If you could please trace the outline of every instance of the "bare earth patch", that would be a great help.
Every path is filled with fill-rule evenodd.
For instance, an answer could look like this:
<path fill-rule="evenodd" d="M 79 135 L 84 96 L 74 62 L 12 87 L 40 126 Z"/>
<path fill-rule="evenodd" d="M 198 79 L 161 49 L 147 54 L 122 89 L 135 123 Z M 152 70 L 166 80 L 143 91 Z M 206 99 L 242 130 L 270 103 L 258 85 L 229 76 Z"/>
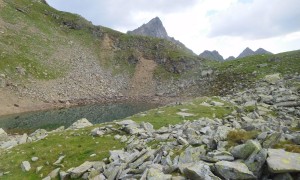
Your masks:
<path fill-rule="evenodd" d="M 1 89 L 0 104 L 0 116 L 2 115 L 6 115 L 10 114 L 26 112 L 31 111 L 35 111 L 45 109 L 54 108 L 54 106 L 55 105 L 46 103 L 39 101 L 33 100 L 28 98 L 20 97 L 12 93 L 8 90 L 3 88 Z"/>
<path fill-rule="evenodd" d="M 134 76 L 132 79 L 130 93 L 130 95 L 135 96 L 152 96 L 155 94 L 155 90 L 156 86 L 155 82 L 153 79 L 153 74 L 155 69 L 157 65 L 153 60 L 144 59 L 142 56 L 139 60 L 135 70 Z"/>

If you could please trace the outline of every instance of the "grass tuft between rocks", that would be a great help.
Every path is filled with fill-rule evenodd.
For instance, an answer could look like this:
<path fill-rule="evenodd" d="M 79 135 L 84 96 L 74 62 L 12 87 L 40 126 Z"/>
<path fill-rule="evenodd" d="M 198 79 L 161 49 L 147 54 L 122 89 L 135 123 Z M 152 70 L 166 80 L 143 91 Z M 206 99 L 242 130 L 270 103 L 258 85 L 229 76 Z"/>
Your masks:
<path fill-rule="evenodd" d="M 259 132 L 255 130 L 253 131 L 237 130 L 233 130 L 235 131 L 230 131 L 227 136 L 228 143 L 227 147 L 231 147 L 236 145 L 244 143 L 248 140 L 253 139 L 255 139 Z"/>
<path fill-rule="evenodd" d="M 294 143 L 291 141 L 283 141 L 279 142 L 280 143 L 274 145 L 274 148 L 279 149 L 283 149 L 289 152 L 298 153 L 300 153 L 300 145 L 298 145 Z"/>

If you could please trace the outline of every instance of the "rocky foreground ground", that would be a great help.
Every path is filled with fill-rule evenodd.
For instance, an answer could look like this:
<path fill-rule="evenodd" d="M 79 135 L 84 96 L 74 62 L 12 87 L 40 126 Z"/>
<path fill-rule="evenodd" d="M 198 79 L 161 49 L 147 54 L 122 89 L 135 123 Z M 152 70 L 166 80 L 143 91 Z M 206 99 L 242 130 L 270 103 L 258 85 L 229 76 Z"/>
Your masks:
<path fill-rule="evenodd" d="M 143 179 L 147 180 L 168 179 L 180 180 L 187 179 L 289 179 L 300 179 L 300 105 L 299 88 L 296 84 L 300 82 L 300 76 L 296 75 L 281 78 L 279 74 L 274 74 L 265 77 L 263 81 L 258 82 L 255 88 L 250 89 L 223 97 L 214 97 L 200 104 L 203 106 L 212 108 L 221 107 L 227 108 L 229 103 L 233 108 L 231 113 L 222 118 L 201 118 L 189 121 L 184 120 L 178 124 L 166 126 L 156 129 L 148 122 L 138 123 L 129 119 L 118 121 L 95 128 L 90 131 L 90 136 L 96 137 L 111 136 L 125 144 L 123 149 L 109 151 L 109 157 L 97 161 L 87 161 L 79 166 L 64 170 L 64 159 L 67 154 L 63 154 L 53 163 L 56 167 L 47 175 L 41 175 L 42 179 L 51 179 L 59 177 L 63 179 L 74 179 L 79 178 L 96 180 L 101 179 Z M 1 148 L 8 149 L 19 144 L 35 141 L 45 138 L 49 134 L 57 132 L 71 131 L 93 125 L 85 119 L 75 122 L 72 126 L 65 130 L 61 128 L 51 132 L 39 130 L 28 136 L 25 134 L 21 136 L 9 136 L 4 131 L 0 131 L 0 136 L 4 141 L 0 142 Z M 40 158 L 34 156 L 30 159 L 24 159 L 20 166 L 24 172 L 32 171 L 30 164 Z M 180 109 L 176 114 L 186 118 L 196 116 L 187 109 Z M 38 172 L 44 167 L 40 166 L 33 170 Z M 142 113 L 141 116 L 147 116 L 147 113 Z"/>

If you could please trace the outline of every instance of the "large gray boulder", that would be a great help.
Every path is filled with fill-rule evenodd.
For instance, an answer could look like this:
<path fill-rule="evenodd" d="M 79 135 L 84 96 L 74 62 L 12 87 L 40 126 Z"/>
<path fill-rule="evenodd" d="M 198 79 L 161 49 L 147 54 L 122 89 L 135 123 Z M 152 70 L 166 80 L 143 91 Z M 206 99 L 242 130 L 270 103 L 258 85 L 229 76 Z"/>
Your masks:
<path fill-rule="evenodd" d="M 273 180 L 294 180 L 294 178 L 288 173 L 281 173 L 283 174 L 278 174 L 275 176 L 274 176 Z"/>
<path fill-rule="evenodd" d="M 28 140 L 31 141 L 37 141 L 43 139 L 48 136 L 48 132 L 44 129 L 37 129 L 36 131 L 29 135 Z"/>
<path fill-rule="evenodd" d="M 75 122 L 68 128 L 66 129 L 68 130 L 72 129 L 71 130 L 79 129 L 92 126 L 93 124 L 89 122 L 86 118 L 81 118 L 83 119 L 80 119 Z"/>
<path fill-rule="evenodd" d="M 284 151 L 286 150 L 280 149 L 268 149 L 268 155 L 267 162 L 269 171 L 273 173 L 277 173 L 296 172 L 300 172 L 300 154 L 298 153 L 293 153 Z"/>
<path fill-rule="evenodd" d="M 221 179 L 214 175 L 211 171 L 209 166 L 204 164 L 200 162 L 197 162 L 190 165 L 185 168 L 184 167 L 183 173 L 185 176 L 186 177 L 190 179 L 194 179 L 213 180 L 221 180 Z"/>
<path fill-rule="evenodd" d="M 254 175 L 248 168 L 244 163 L 238 162 L 218 161 L 215 165 L 217 171 L 220 175 L 226 179 L 256 179 L 256 177 Z"/>
<path fill-rule="evenodd" d="M 18 144 L 23 144 L 27 142 L 28 135 L 25 133 L 18 139 Z"/>
<path fill-rule="evenodd" d="M 123 130 L 128 133 L 132 135 L 134 134 L 143 133 L 145 132 L 145 129 L 143 127 L 144 127 L 148 130 L 150 131 L 151 127 L 149 124 L 143 123 L 142 128 L 141 126 L 132 120 L 122 120 L 124 121 L 116 122 L 116 124 L 121 125 Z"/>
<path fill-rule="evenodd" d="M 153 133 L 155 131 L 152 124 L 148 122 L 143 122 L 140 124 L 141 128 L 142 128 L 149 134 Z"/>
<path fill-rule="evenodd" d="M 70 175 L 70 177 L 74 179 L 74 178 L 78 178 L 91 168 L 95 163 L 96 162 L 91 162 L 87 161 L 85 162 L 79 166 L 71 170 Z"/>
<path fill-rule="evenodd" d="M 208 161 L 211 160 L 211 162 L 226 161 L 233 161 L 234 159 L 234 158 L 231 153 L 230 153 L 226 151 L 222 151 L 217 150 L 207 153 L 206 157 L 209 158 Z"/>
<path fill-rule="evenodd" d="M 0 144 L 0 148 L 5 149 L 9 149 L 13 147 L 18 145 L 18 142 L 14 139 L 12 139 L 12 140 L 4 142 L 5 143 Z"/>
<path fill-rule="evenodd" d="M 278 132 L 273 132 L 275 133 L 270 134 L 264 141 L 262 145 L 264 149 L 265 148 L 270 148 L 279 142 L 282 134 Z"/>
<path fill-rule="evenodd" d="M 184 130 L 184 134 L 187 136 L 187 140 L 189 144 L 193 145 L 197 145 L 202 144 L 202 137 L 192 128 L 186 128 L 188 129 Z"/>
<path fill-rule="evenodd" d="M 57 168 L 55 169 L 48 174 L 48 176 L 52 179 L 56 178 L 57 177 L 58 177 L 60 169 L 61 168 Z"/>
<path fill-rule="evenodd" d="M 170 180 L 172 179 L 172 175 L 168 174 L 164 174 L 161 170 L 154 168 L 150 168 L 148 171 L 147 176 L 147 180 Z"/>
<path fill-rule="evenodd" d="M 264 80 L 270 84 L 276 84 L 276 82 L 278 82 L 281 78 L 279 73 L 275 74 L 267 75 L 264 77 Z"/>
<path fill-rule="evenodd" d="M 217 142 L 226 140 L 227 138 L 228 133 L 233 130 L 231 127 L 223 126 L 219 126 L 217 129 L 217 130 L 214 136 L 214 140 Z"/>
<path fill-rule="evenodd" d="M 31 166 L 29 162 L 28 161 L 24 161 L 21 163 L 21 167 L 22 171 L 26 172 L 30 170 L 31 168 Z"/>
<path fill-rule="evenodd" d="M 7 140 L 8 136 L 6 132 L 1 128 L 0 129 L 0 141 L 4 141 Z"/>
<path fill-rule="evenodd" d="M 245 144 L 238 145 L 234 147 L 231 151 L 231 153 L 235 158 L 242 159 L 247 159 L 253 152 L 254 151 L 261 150 L 262 148 L 259 142 L 257 141 L 252 140 L 248 140 Z"/>
<path fill-rule="evenodd" d="M 200 160 L 200 156 L 206 154 L 206 150 L 205 150 L 204 146 L 195 147 L 189 146 L 189 147 L 185 149 L 185 151 L 180 154 L 178 164 L 185 164 L 189 163 L 198 162 Z"/>
<path fill-rule="evenodd" d="M 255 150 L 245 161 L 245 163 L 250 171 L 254 173 L 253 174 L 259 178 L 261 174 L 263 165 L 264 165 L 267 158 L 267 149 L 262 149 L 260 150 Z"/>

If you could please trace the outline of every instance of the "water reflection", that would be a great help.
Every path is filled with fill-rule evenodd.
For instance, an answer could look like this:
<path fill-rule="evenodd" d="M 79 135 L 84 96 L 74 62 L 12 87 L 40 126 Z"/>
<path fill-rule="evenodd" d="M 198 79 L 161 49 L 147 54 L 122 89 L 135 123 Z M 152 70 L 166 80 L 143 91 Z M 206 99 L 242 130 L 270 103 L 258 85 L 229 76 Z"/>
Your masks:
<path fill-rule="evenodd" d="M 129 102 L 125 103 L 115 103 L 98 105 L 100 104 L 82 106 L 63 109 L 25 113 L 14 115 L 0 117 L 0 127 L 4 129 L 9 132 L 31 132 L 39 128 L 43 128 L 49 130 L 55 129 L 60 126 L 68 127 L 75 121 L 82 118 L 86 118 L 93 124 L 112 121 L 112 120 L 124 118 L 140 112 L 145 111 L 156 107 L 159 105 L 146 103 L 136 102 Z"/>

